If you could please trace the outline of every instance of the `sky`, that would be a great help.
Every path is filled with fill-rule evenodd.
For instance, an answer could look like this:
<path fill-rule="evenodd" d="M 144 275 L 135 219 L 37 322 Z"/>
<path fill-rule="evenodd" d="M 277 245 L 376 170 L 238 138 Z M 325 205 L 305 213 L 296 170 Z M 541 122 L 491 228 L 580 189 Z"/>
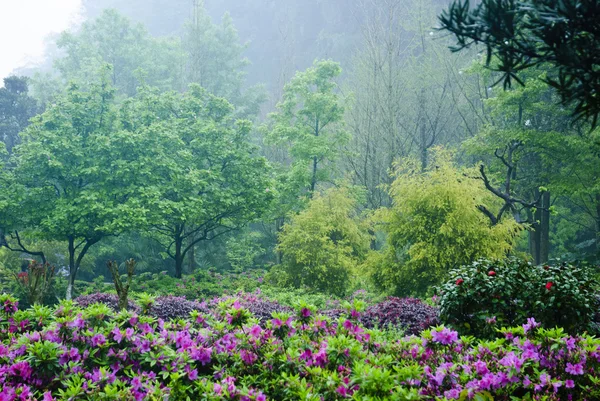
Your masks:
<path fill-rule="evenodd" d="M 44 47 L 44 38 L 49 34 L 63 31 L 72 23 L 76 23 L 81 0 L 0 0 L 0 79 L 7 76 L 12 70 L 42 58 Z"/>

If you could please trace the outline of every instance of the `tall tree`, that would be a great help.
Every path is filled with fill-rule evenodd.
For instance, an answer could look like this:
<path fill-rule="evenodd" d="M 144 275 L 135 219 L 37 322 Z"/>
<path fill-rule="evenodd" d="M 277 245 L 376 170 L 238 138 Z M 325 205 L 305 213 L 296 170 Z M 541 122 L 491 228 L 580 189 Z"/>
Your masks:
<path fill-rule="evenodd" d="M 337 86 L 334 80 L 341 74 L 340 65 L 332 61 L 316 61 L 314 66 L 303 72 L 298 72 L 292 80 L 285 86 L 283 98 L 277 106 L 278 111 L 270 115 L 272 126 L 266 140 L 273 144 L 287 146 L 291 166 L 287 180 L 292 185 L 288 188 L 292 198 L 296 198 L 307 190 L 310 198 L 315 191 L 318 183 L 331 181 L 335 167 L 334 162 L 339 159 L 342 148 L 349 138 L 343 124 L 344 100 L 336 91 Z"/>
<path fill-rule="evenodd" d="M 129 129 L 146 137 L 157 138 L 153 149 L 160 154 L 152 164 L 154 170 L 151 177 L 147 177 L 146 191 L 154 195 L 153 207 L 149 214 L 151 233 L 163 245 L 165 253 L 175 261 L 175 276 L 182 277 L 185 257 L 199 242 L 211 240 L 237 229 L 260 217 L 268 207 L 273 195 L 273 185 L 269 165 L 265 159 L 256 155 L 256 148 L 248 141 L 252 123 L 246 120 L 236 120 L 233 116 L 233 106 L 224 99 L 216 97 L 197 85 L 192 85 L 189 91 L 182 95 L 170 92 L 162 94 L 150 89 L 144 89 L 139 99 L 130 104 L 127 112 Z"/>
<path fill-rule="evenodd" d="M 196 0 L 194 4 L 192 19 L 185 25 L 182 43 L 186 56 L 185 83 L 197 83 L 214 95 L 225 98 L 236 106 L 236 114 L 243 117 L 253 117 L 258 114 L 261 103 L 267 99 L 264 90 L 260 85 L 245 89 L 246 73 L 246 67 L 251 63 L 244 55 L 248 43 L 242 43 L 230 15 L 225 13 L 220 24 L 214 24 L 211 18 L 207 13 L 202 0 Z"/>
<path fill-rule="evenodd" d="M 471 7 L 469 0 L 455 0 L 439 17 L 442 28 L 456 35 L 457 44 L 452 49 L 457 52 L 474 44 L 482 43 L 487 49 L 487 65 L 503 74 L 501 78 L 505 88 L 510 87 L 513 80 L 522 83 L 519 73 L 530 68 L 545 64 L 553 67 L 543 80 L 557 90 L 564 105 L 574 105 L 573 114 L 578 118 L 590 118 L 594 127 L 600 112 L 600 72 L 597 67 L 600 63 L 600 8 L 596 0 L 564 0 L 560 1 L 548 0 L 484 0 Z"/>
<path fill-rule="evenodd" d="M 502 258 L 511 250 L 519 227 L 511 215 L 507 216 L 498 224 L 492 226 L 478 209 L 483 204 L 489 208 L 500 203 L 478 180 L 470 177 L 473 172 L 469 169 L 460 169 L 453 165 L 447 153 L 439 150 L 432 154 L 433 163 L 425 171 L 421 170 L 420 162 L 415 156 L 398 165 L 395 179 L 390 188 L 393 203 L 391 207 L 381 211 L 382 228 L 387 233 L 387 246 L 380 252 L 373 252 L 367 263 L 370 267 L 376 281 L 381 287 L 400 295 L 425 293 L 429 286 L 438 284 L 449 269 L 471 262 L 481 257 Z"/>
<path fill-rule="evenodd" d="M 516 87 L 509 91 L 502 91 L 483 101 L 491 121 L 474 137 L 465 143 L 465 148 L 473 155 L 483 158 L 485 166 L 481 166 L 481 177 L 492 192 L 503 199 L 504 205 L 497 213 L 512 212 L 521 223 L 529 225 L 529 250 L 536 263 L 546 262 L 553 252 L 550 246 L 557 229 L 552 223 L 553 219 L 577 221 L 580 226 L 578 230 L 586 240 L 597 238 L 598 188 L 595 177 L 599 174 L 597 159 L 598 148 L 592 144 L 597 136 L 597 130 L 590 133 L 590 126 L 584 122 L 572 123 L 572 108 L 558 106 L 559 95 L 544 82 L 550 67 L 541 65 L 537 70 L 529 70 L 521 73 L 521 78 L 527 85 L 523 87 Z M 549 209 L 553 205 L 562 211 L 558 214 L 551 214 Z M 572 242 L 571 238 L 562 242 Z"/>
<path fill-rule="evenodd" d="M 37 107 L 35 99 L 29 96 L 28 91 L 28 80 L 24 77 L 11 76 L 4 79 L 4 87 L 0 89 L 0 140 L 4 143 L 9 154 L 20 141 L 19 133 L 29 124 L 29 120 L 37 113 Z"/>
<path fill-rule="evenodd" d="M 72 288 L 82 261 L 91 247 L 106 237 L 116 235 L 140 224 L 144 221 L 143 190 L 139 177 L 144 177 L 148 160 L 154 160 L 149 144 L 138 141 L 138 137 L 121 128 L 118 119 L 118 111 L 114 103 L 114 92 L 104 79 L 101 84 L 91 84 L 89 91 L 82 91 L 73 84 L 64 96 L 34 121 L 22 134 L 22 143 L 14 149 L 14 173 L 13 194 L 5 208 L 12 211 L 4 216 L 18 216 L 16 220 L 4 222 L 16 232 L 26 227 L 41 239 L 64 241 L 67 247 L 69 274 L 67 298 L 72 297 Z"/>
<path fill-rule="evenodd" d="M 137 87 L 144 83 L 165 90 L 182 89 L 181 73 L 183 62 L 183 54 L 179 40 L 170 38 L 157 39 L 152 37 L 141 24 L 136 25 L 114 10 L 105 10 L 98 18 L 84 23 L 78 32 L 63 32 L 57 43 L 58 47 L 64 51 L 65 56 L 55 61 L 56 66 L 65 80 L 77 82 L 81 85 L 95 81 L 98 69 L 107 64 L 112 65 L 110 83 L 121 94 L 132 96 L 136 93 Z"/>
<path fill-rule="evenodd" d="M 430 33 L 435 14 L 432 1 L 424 0 L 405 1 L 397 0 L 365 0 L 363 5 L 365 18 L 362 38 L 353 61 L 349 79 L 346 86 L 354 92 L 347 121 L 352 137 L 345 160 L 347 169 L 351 172 L 354 182 L 368 190 L 367 207 L 376 208 L 391 203 L 384 188 L 392 182 L 390 172 L 396 159 L 418 154 L 423 168 L 427 167 L 429 150 L 436 145 L 458 143 L 474 126 L 472 113 L 464 110 L 467 103 L 461 93 L 464 77 L 458 73 L 465 64 L 464 60 L 447 55 L 444 40 Z"/>

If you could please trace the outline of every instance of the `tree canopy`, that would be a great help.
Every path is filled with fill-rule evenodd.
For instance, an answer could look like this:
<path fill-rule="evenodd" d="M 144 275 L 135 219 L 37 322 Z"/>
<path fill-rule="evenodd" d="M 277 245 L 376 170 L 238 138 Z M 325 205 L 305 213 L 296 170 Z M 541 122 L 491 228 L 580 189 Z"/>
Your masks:
<path fill-rule="evenodd" d="M 558 91 L 564 104 L 574 104 L 573 114 L 578 118 L 590 119 L 595 127 L 600 111 L 600 72 L 597 67 L 600 63 L 600 6 L 596 0 L 523 0 L 483 0 L 473 7 L 469 0 L 455 0 L 440 16 L 441 27 L 455 35 L 458 44 L 451 49 L 458 51 L 474 44 L 482 43 L 485 47 L 487 54 L 487 64 L 493 69 L 502 73 L 501 79 L 505 88 L 510 87 L 513 80 L 523 83 L 519 75 L 521 71 L 546 63 L 554 67 L 543 80 Z"/>

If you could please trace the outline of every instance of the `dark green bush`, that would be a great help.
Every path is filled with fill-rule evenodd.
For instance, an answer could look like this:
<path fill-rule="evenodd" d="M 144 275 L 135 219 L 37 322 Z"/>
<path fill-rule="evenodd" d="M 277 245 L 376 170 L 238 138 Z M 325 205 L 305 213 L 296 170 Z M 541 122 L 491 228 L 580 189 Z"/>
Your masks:
<path fill-rule="evenodd" d="M 442 321 L 453 326 L 463 333 L 489 337 L 494 335 L 496 327 L 519 325 L 525 323 L 529 317 L 533 317 L 545 327 L 559 326 L 572 333 L 589 330 L 595 310 L 595 294 L 598 286 L 592 267 L 586 264 L 572 264 L 558 262 L 541 266 L 534 266 L 529 262 L 515 258 L 509 258 L 502 261 L 481 260 L 451 271 L 449 280 L 440 287 L 440 312 Z"/>

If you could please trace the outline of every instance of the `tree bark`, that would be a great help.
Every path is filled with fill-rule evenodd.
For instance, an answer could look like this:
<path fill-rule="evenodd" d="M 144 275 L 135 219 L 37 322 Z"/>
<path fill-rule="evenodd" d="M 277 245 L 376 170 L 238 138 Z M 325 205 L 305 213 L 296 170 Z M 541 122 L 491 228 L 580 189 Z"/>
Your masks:
<path fill-rule="evenodd" d="M 596 223 L 595 242 L 596 246 L 595 248 L 598 256 L 599 254 L 600 256 L 600 193 L 595 195 L 596 203 L 596 217 L 595 221 Z"/>
<path fill-rule="evenodd" d="M 72 297 L 73 289 L 76 273 L 75 258 L 75 246 L 74 244 L 75 240 L 73 237 L 69 237 L 68 242 L 69 264 L 69 275 L 66 293 L 66 299 L 71 301 Z"/>
<path fill-rule="evenodd" d="M 182 276 L 182 272 L 184 261 L 185 254 L 182 251 L 182 246 L 183 238 L 179 237 L 175 239 L 175 277 L 177 278 L 181 278 Z"/>
<path fill-rule="evenodd" d="M 549 261 L 550 245 L 549 239 L 550 223 L 550 193 L 551 192 L 547 191 L 543 193 L 541 200 L 542 205 L 540 225 L 540 247 L 539 245 L 540 264 Z"/>
<path fill-rule="evenodd" d="M 188 253 L 188 266 L 187 273 L 191 275 L 194 271 L 196 267 L 195 254 L 195 245 L 192 245 L 189 250 Z M 194 234 L 191 238 L 192 244 L 194 240 L 195 242 L 195 236 Z"/>
<path fill-rule="evenodd" d="M 310 188 L 310 198 L 312 199 L 315 189 L 316 185 L 317 177 L 318 160 L 316 156 L 313 159 L 313 163 L 312 176 Z"/>

